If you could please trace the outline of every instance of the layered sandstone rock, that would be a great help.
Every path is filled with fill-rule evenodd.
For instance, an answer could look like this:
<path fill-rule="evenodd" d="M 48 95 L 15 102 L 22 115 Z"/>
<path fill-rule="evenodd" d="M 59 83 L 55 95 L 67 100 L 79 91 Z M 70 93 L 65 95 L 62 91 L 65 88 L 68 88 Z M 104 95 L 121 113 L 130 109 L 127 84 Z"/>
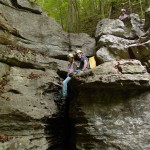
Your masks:
<path fill-rule="evenodd" d="M 0 0 L 0 87 L 0 104 L 1 102 L 0 111 L 0 149 L 3 150 L 9 149 L 18 150 L 25 149 L 44 150 L 51 148 L 62 149 L 64 138 L 64 125 L 65 121 L 64 116 L 64 102 L 58 102 L 62 84 L 62 80 L 66 77 L 67 69 L 67 56 L 69 49 L 70 44 L 75 51 L 77 48 L 84 49 L 87 55 L 93 55 L 95 48 L 95 40 L 90 37 L 86 34 L 73 34 L 69 34 L 63 31 L 61 26 L 53 19 L 48 17 L 46 14 L 41 11 L 41 8 L 34 3 L 31 3 L 27 0 Z"/>
<path fill-rule="evenodd" d="M 129 19 L 128 19 L 123 22 L 117 19 L 104 19 L 99 22 L 96 29 L 96 35 L 97 45 L 96 43 L 97 50 L 96 54 L 98 62 L 101 63 L 114 60 L 127 59 L 137 59 L 142 61 L 142 63 L 144 59 L 147 65 L 148 64 L 147 57 L 149 57 L 150 55 L 149 50 L 150 46 L 149 35 L 149 31 L 144 32 L 144 24 L 143 20 L 141 20 L 137 14 L 131 14 Z M 149 26 L 148 25 L 148 19 L 147 19 L 149 15 L 148 10 L 145 16 L 146 20 L 145 21 L 145 27 Z"/>
<path fill-rule="evenodd" d="M 137 15 L 131 15 L 131 19 L 129 23 L 118 20 L 105 19 L 100 21 L 97 27 L 96 34 L 96 51 L 95 48 L 95 40 L 88 35 L 83 33 L 76 34 L 64 32 L 59 24 L 56 23 L 54 19 L 50 18 L 37 6 L 33 3 L 29 3 L 28 0 L 0 0 L 0 96 L 0 149 L 5 150 L 44 150 L 49 149 L 56 150 L 64 150 L 64 144 L 71 141 L 72 149 L 87 150 L 91 149 L 96 150 L 115 150 L 150 149 L 149 142 L 149 132 L 150 125 L 149 118 L 150 114 L 149 109 L 149 102 L 150 96 L 149 92 L 150 86 L 150 76 L 148 72 L 150 72 L 149 34 L 148 23 L 149 10 L 147 10 L 144 31 L 143 28 L 143 22 L 139 19 Z M 66 106 L 64 101 L 58 101 L 63 79 L 66 75 L 67 71 L 67 64 L 66 57 L 71 47 L 71 50 L 80 49 L 88 56 L 97 55 L 98 64 L 103 63 L 95 68 L 86 72 L 81 73 L 73 77 L 71 84 L 70 103 Z M 72 127 L 65 128 L 65 109 L 70 110 L 69 115 L 67 119 L 71 119 L 75 131 L 67 131 Z"/>
<path fill-rule="evenodd" d="M 89 149 L 98 150 L 100 149 L 105 150 L 115 150 L 122 149 L 120 150 L 145 149 L 150 149 L 148 142 L 150 140 L 149 136 L 150 124 L 149 120 L 150 114 L 149 108 L 150 96 L 150 75 L 145 68 L 139 61 L 135 60 L 123 60 L 117 61 L 107 62 L 91 70 L 84 73 L 81 73 L 73 77 L 72 84 L 76 90 L 76 94 L 71 102 L 70 111 L 70 115 L 75 125 L 76 149 L 81 150 L 85 150 Z"/>

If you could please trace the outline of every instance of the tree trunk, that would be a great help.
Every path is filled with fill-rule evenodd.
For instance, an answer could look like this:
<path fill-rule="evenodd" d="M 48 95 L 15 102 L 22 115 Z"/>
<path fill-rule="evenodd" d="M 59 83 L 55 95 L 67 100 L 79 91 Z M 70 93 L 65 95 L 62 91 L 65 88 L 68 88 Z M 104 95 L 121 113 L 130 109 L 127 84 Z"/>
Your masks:
<path fill-rule="evenodd" d="M 42 0 L 42 9 L 44 6 L 44 2 L 46 1 Z"/>
<path fill-rule="evenodd" d="M 140 2 L 140 6 L 142 18 L 144 16 L 143 11 L 142 5 L 142 1 L 140 0 L 139 0 Z"/>
<path fill-rule="evenodd" d="M 130 0 L 128 1 L 129 3 L 130 13 L 132 13 L 132 5 Z"/>

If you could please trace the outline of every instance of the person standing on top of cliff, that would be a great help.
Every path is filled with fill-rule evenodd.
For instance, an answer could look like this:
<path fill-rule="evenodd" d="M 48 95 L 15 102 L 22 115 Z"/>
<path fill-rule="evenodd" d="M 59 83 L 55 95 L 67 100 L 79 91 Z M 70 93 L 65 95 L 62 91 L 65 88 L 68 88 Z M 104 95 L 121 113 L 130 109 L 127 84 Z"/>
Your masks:
<path fill-rule="evenodd" d="M 121 15 L 119 17 L 120 20 L 123 21 L 128 18 L 130 17 L 128 16 L 130 15 L 126 14 L 126 9 L 121 9 Z"/>
<path fill-rule="evenodd" d="M 82 51 L 80 50 L 76 50 L 76 54 L 79 59 L 80 59 L 80 63 L 78 69 L 74 71 L 78 73 L 79 73 L 79 72 L 88 70 L 89 69 L 89 65 L 88 58 L 85 56 L 84 56 Z"/>
<path fill-rule="evenodd" d="M 69 53 L 68 56 L 68 60 L 69 62 L 68 67 L 68 71 L 66 79 L 63 81 L 62 94 L 62 98 L 60 99 L 66 99 L 66 98 L 68 95 L 67 89 L 68 87 L 68 83 L 71 79 L 71 77 L 74 71 L 76 70 L 77 66 L 74 60 L 74 55 L 71 53 Z"/>

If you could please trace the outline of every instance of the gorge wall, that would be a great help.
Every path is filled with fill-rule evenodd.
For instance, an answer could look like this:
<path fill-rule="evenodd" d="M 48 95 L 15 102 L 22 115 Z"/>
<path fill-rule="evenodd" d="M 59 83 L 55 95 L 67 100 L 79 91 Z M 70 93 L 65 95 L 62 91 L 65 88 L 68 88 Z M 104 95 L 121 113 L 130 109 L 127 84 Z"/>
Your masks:
<path fill-rule="evenodd" d="M 129 26 L 118 20 L 105 19 L 99 22 L 96 32 L 96 41 L 88 35 L 83 33 L 78 34 L 68 33 L 64 32 L 59 24 L 56 23 L 54 19 L 48 17 L 38 6 L 33 3 L 29 3 L 28 0 L 0 0 L 0 104 L 0 149 L 5 150 L 44 150 L 48 149 L 53 150 L 67 150 L 66 141 L 70 138 L 75 147 L 68 149 L 84 149 L 88 150 L 109 149 L 120 149 L 124 150 L 133 149 L 149 149 L 149 135 L 148 131 L 150 126 L 149 121 L 149 99 L 150 95 L 149 90 L 150 79 L 149 74 L 150 62 L 149 21 L 147 21 L 149 17 L 149 10 L 147 10 L 145 24 L 134 14 L 129 21 Z M 91 70 L 73 77 L 71 84 L 72 93 L 75 93 L 70 98 L 69 112 L 68 117 L 74 125 L 74 130 L 67 134 L 66 123 L 66 101 L 58 102 L 63 79 L 67 72 L 67 53 L 74 49 L 79 48 L 88 56 L 96 55 L 97 63 L 102 64 Z M 133 58 L 138 60 L 130 60 Z"/>
<path fill-rule="evenodd" d="M 65 102 L 60 103 L 56 103 L 60 93 L 63 78 L 66 74 L 67 70 L 67 55 L 70 48 L 70 42 L 72 50 L 77 47 L 85 50 L 86 55 L 94 55 L 95 40 L 91 38 L 86 34 L 70 34 L 68 39 L 68 33 L 64 32 L 59 24 L 56 23 L 54 19 L 50 18 L 40 10 L 42 9 L 33 3 L 29 3 L 28 0 L 0 0 L 0 105 L 0 150 L 23 150 L 28 149 L 32 150 L 61 149 L 64 147 L 64 126 L 65 122 L 64 115 L 64 106 Z M 93 49 L 93 52 L 88 50 Z"/>
<path fill-rule="evenodd" d="M 109 19 L 103 19 L 98 23 L 96 31 L 96 54 L 97 60 L 100 65 L 93 69 L 81 74 L 74 76 L 71 82 L 72 86 L 76 89 L 76 93 L 70 105 L 70 115 L 74 123 L 75 127 L 76 147 L 77 150 L 146 150 L 150 149 L 149 139 L 150 120 L 149 122 L 150 114 L 149 108 L 150 106 L 150 76 L 149 72 L 150 62 L 150 31 L 149 33 L 150 25 L 147 19 L 150 18 L 149 13 L 149 8 L 146 12 L 145 22 L 139 19 L 138 15 L 134 14 L 130 14 L 130 19 L 124 21 Z"/>

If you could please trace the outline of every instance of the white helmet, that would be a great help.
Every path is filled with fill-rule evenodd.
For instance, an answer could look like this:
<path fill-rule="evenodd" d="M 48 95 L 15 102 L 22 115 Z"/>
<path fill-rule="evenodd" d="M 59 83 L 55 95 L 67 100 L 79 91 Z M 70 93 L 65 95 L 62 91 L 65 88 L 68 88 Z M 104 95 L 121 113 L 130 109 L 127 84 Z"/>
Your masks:
<path fill-rule="evenodd" d="M 76 54 L 81 53 L 82 53 L 82 51 L 78 49 L 77 51 L 76 49 Z"/>
<path fill-rule="evenodd" d="M 74 55 L 71 53 L 69 53 L 67 57 L 70 58 L 74 58 Z"/>
<path fill-rule="evenodd" d="M 126 9 L 121 9 L 121 12 L 126 12 Z"/>

